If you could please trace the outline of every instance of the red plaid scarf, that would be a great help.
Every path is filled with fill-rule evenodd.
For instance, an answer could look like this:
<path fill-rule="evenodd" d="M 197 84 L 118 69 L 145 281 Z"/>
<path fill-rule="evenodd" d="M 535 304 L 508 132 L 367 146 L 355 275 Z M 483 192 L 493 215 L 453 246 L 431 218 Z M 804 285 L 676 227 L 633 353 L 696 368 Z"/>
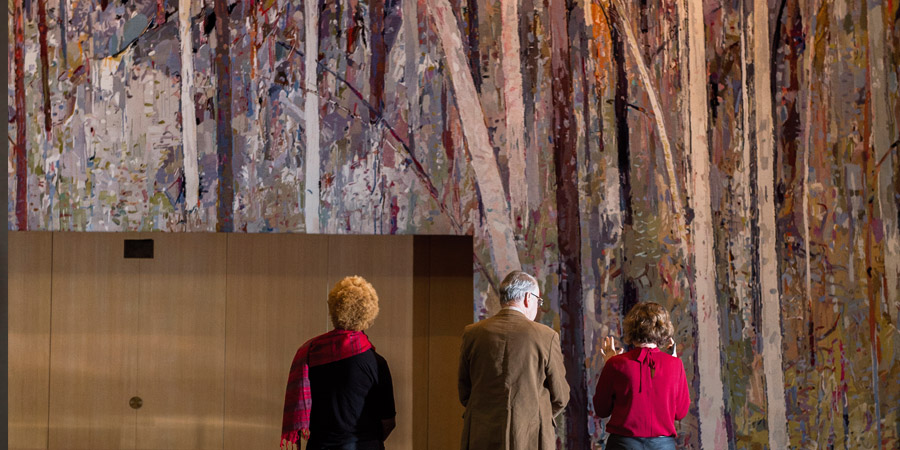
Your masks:
<path fill-rule="evenodd" d="M 281 441 L 282 448 L 287 443 L 297 443 L 301 434 L 304 439 L 309 439 L 309 423 L 311 408 L 311 394 L 309 378 L 309 367 L 327 364 L 363 353 L 373 347 L 364 333 L 360 331 L 350 331 L 336 329 L 316 337 L 308 341 L 300 347 L 293 358 L 286 390 Z"/>

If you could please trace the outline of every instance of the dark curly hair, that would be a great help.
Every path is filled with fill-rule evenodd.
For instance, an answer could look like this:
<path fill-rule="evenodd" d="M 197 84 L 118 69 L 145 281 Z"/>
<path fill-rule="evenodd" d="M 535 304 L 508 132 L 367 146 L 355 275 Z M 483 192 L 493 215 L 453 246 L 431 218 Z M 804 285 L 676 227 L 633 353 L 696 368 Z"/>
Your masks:
<path fill-rule="evenodd" d="M 624 326 L 624 342 L 631 345 L 638 345 L 644 343 L 656 344 L 660 348 L 668 347 L 670 338 L 674 335 L 674 328 L 670 320 L 668 312 L 662 305 L 652 302 L 640 302 L 632 307 L 625 317 Z"/>

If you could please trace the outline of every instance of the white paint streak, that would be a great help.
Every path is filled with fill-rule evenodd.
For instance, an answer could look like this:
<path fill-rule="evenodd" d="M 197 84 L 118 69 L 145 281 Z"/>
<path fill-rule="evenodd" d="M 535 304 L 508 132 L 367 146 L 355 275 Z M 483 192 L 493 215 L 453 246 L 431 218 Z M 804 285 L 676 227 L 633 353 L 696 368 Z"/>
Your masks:
<path fill-rule="evenodd" d="M 683 63 L 688 60 L 689 50 L 687 40 L 688 26 L 687 15 L 686 0 L 676 0 L 675 2 L 678 18 L 678 39 L 680 64 L 678 69 L 680 73 L 681 88 L 683 92 L 688 89 L 689 83 L 688 69 Z M 680 95 L 678 103 L 682 117 L 682 125 L 684 130 L 683 137 L 683 144 L 685 149 L 689 148 L 690 134 L 690 102 L 685 100 L 685 95 Z M 692 199 L 689 194 L 693 192 L 691 177 L 688 173 L 685 173 L 685 190 L 688 194 L 686 200 L 687 208 L 692 208 Z"/>
<path fill-rule="evenodd" d="M 509 173 L 509 193 L 510 205 L 514 217 L 520 217 L 523 221 L 523 226 L 528 217 L 528 198 L 525 169 L 525 117 L 523 93 L 523 79 L 521 71 L 519 29 L 519 0 L 501 0 L 501 47 L 502 51 L 501 64 L 503 75 L 503 92 L 506 111 L 506 144 L 505 149 Z"/>
<path fill-rule="evenodd" d="M 411 151 L 415 152 L 415 135 L 418 129 L 419 119 L 419 76 L 418 72 L 419 62 L 419 38 L 417 1 L 403 1 L 402 8 L 403 43 L 405 52 L 405 60 L 403 77 L 408 99 L 407 118 L 408 130 Z"/>
<path fill-rule="evenodd" d="M 448 65 L 465 138 L 477 184 L 480 192 L 485 216 L 485 226 L 489 236 L 493 268 L 499 274 L 504 275 L 510 271 L 520 269 L 520 264 L 511 227 L 509 210 L 484 119 L 482 106 L 477 94 L 462 45 L 458 24 L 447 0 L 428 0 L 428 14 L 431 18 L 440 41 Z"/>
<path fill-rule="evenodd" d="M 698 327 L 698 372 L 700 379 L 698 407 L 700 420 L 700 447 L 707 450 L 727 448 L 724 414 L 724 393 L 721 372 L 721 352 L 717 302 L 715 284 L 715 258 L 713 250 L 714 238 L 713 232 L 709 175 L 710 161 L 708 146 L 705 36 L 704 31 L 703 5 L 701 0 L 689 0 L 687 11 L 688 35 L 688 72 L 689 80 L 688 91 L 691 122 L 685 125 L 691 129 L 690 149 L 693 201 L 695 217 L 692 225 L 695 266 L 695 287 Z"/>
<path fill-rule="evenodd" d="M 403 85 L 405 86 L 408 103 L 406 110 L 407 116 L 408 137 L 409 151 L 415 155 L 419 143 L 418 135 L 420 120 L 420 85 L 419 62 L 422 57 L 419 47 L 420 43 L 418 1 L 403 1 L 402 6 L 402 33 L 404 49 Z M 397 218 L 397 224 L 412 224 L 415 219 L 412 216 L 412 209 L 409 205 L 411 200 L 409 195 L 398 195 L 398 205 L 400 209 Z M 408 193 L 410 189 L 409 185 L 402 189 L 398 181 L 395 188 L 399 192 Z M 388 179 L 399 180 L 405 180 L 405 177 L 396 173 Z M 386 143 L 390 144 L 390 140 L 385 140 Z M 395 148 L 395 154 L 400 152 Z M 453 214 L 448 211 L 448 215 Z"/>
<path fill-rule="evenodd" d="M 188 212 L 196 210 L 199 205 L 199 177 L 197 143 L 197 133 L 195 107 L 193 96 L 194 77 L 193 52 L 191 37 L 191 0 L 179 0 L 179 36 L 181 44 L 181 104 L 182 126 L 182 142 L 185 185 L 185 207 Z"/>
<path fill-rule="evenodd" d="M 317 1 L 305 0 L 304 5 L 305 50 L 304 58 L 305 77 L 304 81 L 305 91 L 305 103 L 304 107 L 306 144 L 304 162 L 305 166 L 304 191 L 300 197 L 304 208 L 305 232 L 310 233 L 318 233 L 320 229 L 319 207 L 320 191 L 320 143 L 319 107 L 317 92 L 318 17 Z"/>
<path fill-rule="evenodd" d="M 804 69 L 806 78 L 805 87 L 801 93 L 805 98 L 803 110 L 804 120 L 804 126 L 801 139 L 802 150 L 801 157 L 801 169 L 802 173 L 801 190 L 801 199 L 802 235 L 804 248 L 804 290 L 807 306 L 807 312 L 812 316 L 811 269 L 810 242 L 809 231 L 809 155 L 812 136 L 811 132 L 813 119 L 812 100 L 813 94 L 812 90 L 813 64 L 816 36 L 815 21 L 811 20 L 815 15 L 817 2 L 813 1 L 813 5 L 807 14 L 808 40 L 812 45 L 807 46 L 804 52 Z M 806 320 L 812 320 L 811 316 Z"/>
<path fill-rule="evenodd" d="M 781 323 L 781 308 L 778 282 L 776 244 L 777 236 L 774 199 L 774 173 L 775 151 L 773 138 L 774 134 L 770 77 L 770 48 L 768 18 L 768 5 L 766 0 L 753 0 L 752 27 L 748 32 L 752 39 L 755 107 L 758 175 L 756 180 L 758 197 L 760 289 L 762 308 L 761 321 L 763 366 L 766 383 L 769 447 L 775 449 L 788 448 L 786 408 L 782 362 L 783 357 Z"/>
<path fill-rule="evenodd" d="M 884 27 L 883 5 L 875 2 L 867 11 L 871 100 L 872 112 L 872 134 L 871 139 L 876 165 L 891 151 L 890 144 L 898 137 L 891 131 L 896 129 L 896 123 L 892 127 L 889 120 L 893 117 L 890 112 L 888 91 L 886 82 L 889 78 L 886 70 L 884 45 L 887 39 Z M 900 236 L 898 236 L 897 207 L 892 187 L 894 178 L 892 159 L 898 157 L 896 153 L 888 156 L 877 170 L 878 215 L 882 222 L 885 237 L 884 250 L 885 273 L 887 284 L 887 293 L 888 304 L 883 305 L 883 310 L 898 311 L 900 304 L 898 296 L 898 278 L 900 278 Z M 900 314 L 895 318 L 900 322 Z"/>

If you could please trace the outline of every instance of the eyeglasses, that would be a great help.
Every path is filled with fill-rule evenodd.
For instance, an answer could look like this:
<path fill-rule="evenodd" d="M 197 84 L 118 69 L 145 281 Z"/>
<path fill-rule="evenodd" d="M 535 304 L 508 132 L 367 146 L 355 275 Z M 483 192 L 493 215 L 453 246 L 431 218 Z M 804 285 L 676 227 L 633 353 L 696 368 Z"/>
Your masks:
<path fill-rule="evenodd" d="M 539 308 L 543 307 L 544 303 L 544 299 L 541 297 L 533 293 L 530 292 L 526 293 L 536 298 L 538 302 L 538 306 Z"/>

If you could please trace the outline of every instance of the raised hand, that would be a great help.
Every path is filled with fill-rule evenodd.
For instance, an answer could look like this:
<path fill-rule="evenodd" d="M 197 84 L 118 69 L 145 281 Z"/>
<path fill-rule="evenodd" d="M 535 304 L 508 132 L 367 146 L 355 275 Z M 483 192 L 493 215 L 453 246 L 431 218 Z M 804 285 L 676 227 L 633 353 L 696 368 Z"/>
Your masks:
<path fill-rule="evenodd" d="M 677 347 L 676 343 L 673 338 L 669 337 L 669 346 L 672 350 L 672 355 L 673 357 L 677 357 Z"/>
<path fill-rule="evenodd" d="M 609 336 L 605 338 L 604 337 L 600 352 L 603 357 L 607 361 L 614 356 L 624 353 L 624 348 L 615 348 L 615 337 Z"/>

